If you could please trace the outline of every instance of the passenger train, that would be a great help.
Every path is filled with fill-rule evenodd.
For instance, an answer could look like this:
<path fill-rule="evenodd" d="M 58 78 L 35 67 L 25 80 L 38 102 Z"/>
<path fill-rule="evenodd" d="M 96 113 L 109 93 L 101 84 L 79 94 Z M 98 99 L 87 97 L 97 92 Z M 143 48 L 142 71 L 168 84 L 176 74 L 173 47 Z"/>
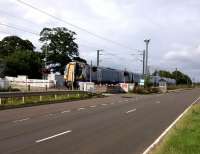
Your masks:
<path fill-rule="evenodd" d="M 93 66 L 91 69 L 91 66 L 87 64 L 79 62 L 71 62 L 67 64 L 64 75 L 64 80 L 65 78 L 66 82 L 68 85 L 73 83 L 76 84 L 81 81 L 83 82 L 87 82 L 91 81 L 95 83 L 108 84 L 115 84 L 124 82 L 129 83 L 139 83 L 140 79 L 142 78 L 142 74 L 132 73 L 134 72 L 129 72 L 125 70 L 124 71 L 110 68 L 104 67 L 99 67 Z"/>

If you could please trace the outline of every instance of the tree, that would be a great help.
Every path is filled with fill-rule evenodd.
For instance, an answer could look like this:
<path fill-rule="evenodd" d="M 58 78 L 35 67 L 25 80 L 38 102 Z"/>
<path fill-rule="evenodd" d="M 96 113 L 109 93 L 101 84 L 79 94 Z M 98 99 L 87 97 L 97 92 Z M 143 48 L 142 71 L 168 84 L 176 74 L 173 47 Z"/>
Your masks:
<path fill-rule="evenodd" d="M 40 57 L 40 53 L 29 51 L 31 50 L 18 50 L 20 51 L 16 51 L 9 56 L 5 58 L 6 65 L 5 72 L 4 70 L 5 75 L 11 76 L 24 75 L 28 75 L 29 78 L 41 78 L 41 75 L 40 70 L 42 67 L 42 62 Z"/>
<path fill-rule="evenodd" d="M 0 41 L 0 56 L 3 57 L 8 56 L 14 52 L 18 50 L 18 51 L 21 50 L 27 50 L 34 51 L 35 48 L 33 44 L 28 40 L 24 40 L 17 36 L 8 36 L 4 38 Z"/>
<path fill-rule="evenodd" d="M 76 42 L 75 41 L 75 37 L 76 33 L 67 29 L 68 28 L 62 27 L 58 27 L 54 28 L 44 28 L 40 33 L 40 39 L 39 39 L 43 44 L 41 49 L 45 55 L 47 51 L 47 63 L 50 64 L 54 64 L 50 66 L 52 68 L 54 72 L 57 71 L 58 71 L 62 74 L 64 73 L 64 69 L 67 63 L 68 63 L 73 59 L 71 58 L 75 57 L 79 55 L 78 48 L 78 46 Z"/>
<path fill-rule="evenodd" d="M 172 78 L 172 76 L 171 72 L 163 70 L 159 70 L 159 71 L 156 70 L 153 74 L 154 76 L 158 74 L 160 77 Z"/>
<path fill-rule="evenodd" d="M 172 72 L 172 75 L 174 79 L 175 79 L 177 84 L 192 84 L 192 81 L 188 75 L 186 75 L 183 73 L 179 71 L 176 71 Z"/>
<path fill-rule="evenodd" d="M 74 57 L 73 60 L 76 61 L 81 62 L 87 64 L 87 61 L 85 59 L 78 57 Z"/>

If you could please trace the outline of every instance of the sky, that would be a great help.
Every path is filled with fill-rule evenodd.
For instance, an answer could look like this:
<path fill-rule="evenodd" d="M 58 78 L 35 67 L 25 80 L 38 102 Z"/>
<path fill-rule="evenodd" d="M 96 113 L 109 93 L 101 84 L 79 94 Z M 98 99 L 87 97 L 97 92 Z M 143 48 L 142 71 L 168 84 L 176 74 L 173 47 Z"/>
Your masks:
<path fill-rule="evenodd" d="M 173 71 L 177 68 L 190 76 L 193 80 L 200 81 L 200 21 L 200 0 L 72 0 L 21 0 L 64 20 L 71 24 L 75 25 L 107 39 L 100 39 L 70 25 L 52 18 L 20 3 L 19 0 L 0 0 L 0 39 L 8 35 L 17 35 L 25 39 L 29 39 L 36 47 L 39 52 L 41 44 L 38 40 L 40 31 L 45 27 L 65 27 L 77 33 L 76 40 L 79 46 L 80 56 L 90 62 L 96 63 L 96 49 L 103 49 L 100 59 L 100 65 L 108 67 L 136 72 L 142 72 L 142 57 L 140 51 L 145 49 L 144 39 L 150 39 L 149 50 L 149 64 L 150 70 L 163 69 Z M 17 27 L 18 30 L 1 24 Z"/>

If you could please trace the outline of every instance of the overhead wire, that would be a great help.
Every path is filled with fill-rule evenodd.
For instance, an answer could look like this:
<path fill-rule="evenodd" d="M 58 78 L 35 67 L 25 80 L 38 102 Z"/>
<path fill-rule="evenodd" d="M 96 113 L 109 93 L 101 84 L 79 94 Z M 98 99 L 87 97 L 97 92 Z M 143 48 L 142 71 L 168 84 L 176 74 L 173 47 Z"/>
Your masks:
<path fill-rule="evenodd" d="M 63 19 L 49 13 L 41 9 L 26 2 L 22 0 L 15 0 L 22 4 L 37 11 L 50 17 L 56 20 L 64 23 L 73 27 L 89 34 L 94 37 L 98 38 L 102 40 L 107 41 L 122 47 L 130 50 L 135 50 L 131 48 L 126 45 L 123 44 L 112 40 L 102 36 L 98 34 L 92 32 L 84 28 L 78 26 L 74 24 Z"/>

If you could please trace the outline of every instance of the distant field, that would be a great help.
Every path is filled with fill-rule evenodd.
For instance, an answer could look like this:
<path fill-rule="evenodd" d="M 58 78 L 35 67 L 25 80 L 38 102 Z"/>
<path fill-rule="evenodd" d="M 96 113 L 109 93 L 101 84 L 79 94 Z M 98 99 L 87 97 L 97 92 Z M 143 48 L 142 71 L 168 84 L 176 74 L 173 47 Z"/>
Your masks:
<path fill-rule="evenodd" d="M 200 154 L 200 104 L 197 104 L 193 106 L 186 114 L 176 125 L 167 135 L 159 145 L 150 153 L 153 154 Z"/>

